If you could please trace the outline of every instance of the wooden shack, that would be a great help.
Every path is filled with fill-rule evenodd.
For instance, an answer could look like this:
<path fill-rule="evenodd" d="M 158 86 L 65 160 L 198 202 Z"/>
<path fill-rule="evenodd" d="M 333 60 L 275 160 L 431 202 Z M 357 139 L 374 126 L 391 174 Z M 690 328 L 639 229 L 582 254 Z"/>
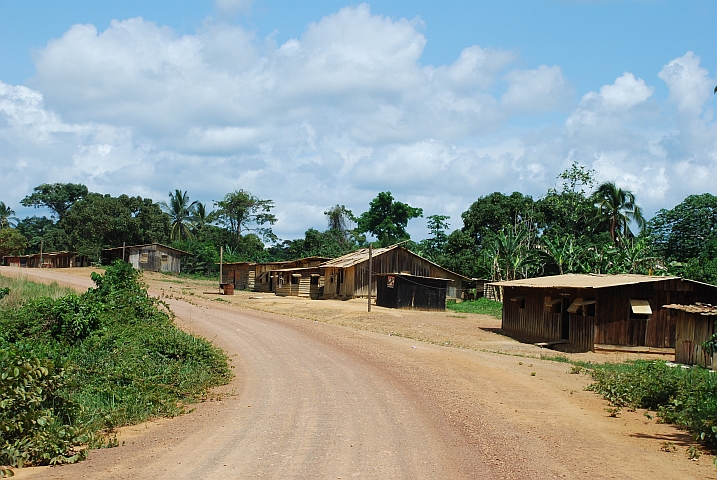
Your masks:
<path fill-rule="evenodd" d="M 376 274 L 376 284 L 377 288 L 376 305 L 389 308 L 435 311 L 446 311 L 446 293 L 451 279 L 418 276 L 399 273 Z"/>
<path fill-rule="evenodd" d="M 502 290 L 503 305 L 502 328 L 508 333 L 522 338 L 540 342 L 563 342 L 571 344 L 577 349 L 588 351 L 599 349 L 620 349 L 617 347 L 643 347 L 642 350 L 666 353 L 675 348 L 676 311 L 661 307 L 671 303 L 715 302 L 717 298 L 717 287 L 677 277 L 664 277 L 637 275 L 583 275 L 569 274 L 546 277 L 491 283 Z"/>
<path fill-rule="evenodd" d="M 323 290 L 323 278 L 319 267 L 301 267 L 271 271 L 276 283 L 275 292 L 277 296 L 296 296 L 314 299 L 318 299 L 321 295 Z"/>
<path fill-rule="evenodd" d="M 26 268 L 66 268 L 90 266 L 91 263 L 88 257 L 78 255 L 75 253 L 67 251 L 51 252 L 26 255 L 19 255 L 3 257 L 2 265 Z"/>
<path fill-rule="evenodd" d="M 117 259 L 122 259 L 131 264 L 135 269 L 146 271 L 180 273 L 181 269 L 181 255 L 191 255 L 190 253 L 161 244 L 157 243 L 152 244 L 138 245 L 110 248 L 104 250 L 104 260 L 111 262 Z"/>
<path fill-rule="evenodd" d="M 256 267 L 257 264 L 252 262 L 232 262 L 222 264 L 222 279 L 220 283 L 225 284 L 232 283 L 237 290 L 254 290 Z"/>
<path fill-rule="evenodd" d="M 404 274 L 426 277 L 441 278 L 452 280 L 447 287 L 446 299 L 460 300 L 471 282 L 470 278 L 452 272 L 430 261 L 425 259 L 401 246 L 396 245 L 384 248 L 373 249 L 372 270 L 373 274 L 388 274 L 398 272 Z M 340 298 L 345 299 L 367 296 L 369 283 L 368 274 L 369 249 L 364 248 L 335 259 L 327 261 L 321 265 L 325 280 L 322 298 Z M 372 294 L 376 293 L 376 276 L 371 283 Z"/>
<path fill-rule="evenodd" d="M 281 277 L 282 286 L 286 283 L 291 283 L 285 281 L 290 275 L 289 270 L 296 269 L 315 268 L 331 258 L 314 256 L 287 261 L 259 263 L 247 262 L 240 262 L 226 263 L 222 265 L 222 283 L 234 283 L 236 289 L 246 289 L 258 292 L 276 292 Z M 311 295 L 315 294 L 313 287 Z"/>
<path fill-rule="evenodd" d="M 698 365 L 706 368 L 717 369 L 717 356 L 703 348 L 703 344 L 712 337 L 715 332 L 715 322 L 717 318 L 717 306 L 700 303 L 690 305 L 670 304 L 663 307 L 676 311 L 675 362 L 690 365 Z"/>

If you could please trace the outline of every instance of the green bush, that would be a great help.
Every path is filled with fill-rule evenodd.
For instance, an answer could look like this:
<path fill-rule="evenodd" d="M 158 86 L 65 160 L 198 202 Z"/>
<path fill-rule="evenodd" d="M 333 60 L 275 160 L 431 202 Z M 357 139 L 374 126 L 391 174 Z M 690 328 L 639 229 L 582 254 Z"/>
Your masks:
<path fill-rule="evenodd" d="M 170 312 L 162 302 L 149 296 L 138 272 L 124 262 L 119 261 L 107 268 L 104 275 L 92 275 L 97 287 L 81 295 L 72 294 L 56 299 L 47 297 L 34 299 L 18 306 L 0 309 L 0 426 L 2 432 L 0 464 L 15 466 L 73 462 L 85 457 L 83 447 L 98 432 L 160 416 L 173 416 L 183 412 L 183 404 L 204 394 L 210 387 L 228 382 L 231 377 L 225 354 L 205 340 L 191 336 L 175 327 Z"/>
<path fill-rule="evenodd" d="M 600 394 L 607 400 L 617 407 L 642 408 L 656 411 L 662 421 L 674 424 L 687 430 L 706 446 L 713 449 L 717 447 L 717 375 L 699 367 L 686 369 L 668 366 L 664 361 L 635 361 L 622 364 L 593 365 L 590 374 L 596 382 L 587 388 Z"/>
<path fill-rule="evenodd" d="M 463 302 L 458 303 L 454 301 L 448 301 L 446 305 L 447 309 L 458 312 L 465 313 L 483 314 L 501 318 L 502 314 L 502 304 L 503 303 L 481 297 L 475 300 L 461 301 Z"/>

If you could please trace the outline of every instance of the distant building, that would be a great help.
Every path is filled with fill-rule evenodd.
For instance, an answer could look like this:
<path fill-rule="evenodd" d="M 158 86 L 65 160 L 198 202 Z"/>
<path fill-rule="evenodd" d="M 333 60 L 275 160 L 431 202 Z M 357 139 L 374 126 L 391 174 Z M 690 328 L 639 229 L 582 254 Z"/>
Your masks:
<path fill-rule="evenodd" d="M 582 350 L 609 349 L 613 347 L 642 347 L 660 349 L 675 348 L 676 311 L 662 307 L 669 303 L 692 304 L 696 302 L 717 303 L 717 287 L 681 278 L 638 275 L 584 275 L 568 274 L 511 281 L 497 282 L 489 284 L 503 291 L 502 329 L 509 333 L 532 341 L 569 343 Z"/>
<path fill-rule="evenodd" d="M 67 251 L 51 252 L 39 254 L 6 256 L 2 260 L 2 265 L 26 268 L 66 268 L 90 266 L 90 262 L 87 256 L 80 256 L 75 253 Z"/>
<path fill-rule="evenodd" d="M 471 284 L 471 279 L 462 275 L 455 273 L 417 255 L 402 246 L 395 245 L 384 248 L 373 249 L 372 270 L 373 275 L 400 273 L 400 274 L 447 279 L 446 299 L 461 300 Z M 367 297 L 369 288 L 368 269 L 369 250 L 364 248 L 321 264 L 322 270 L 325 278 L 322 298 L 342 298 Z M 376 276 L 371 281 L 372 293 L 376 294 Z"/>
<path fill-rule="evenodd" d="M 111 262 L 117 259 L 122 259 L 131 264 L 136 269 L 146 271 L 180 273 L 181 269 L 181 255 L 191 255 L 186 252 L 158 243 L 136 245 L 104 249 L 104 257 L 107 261 Z"/>

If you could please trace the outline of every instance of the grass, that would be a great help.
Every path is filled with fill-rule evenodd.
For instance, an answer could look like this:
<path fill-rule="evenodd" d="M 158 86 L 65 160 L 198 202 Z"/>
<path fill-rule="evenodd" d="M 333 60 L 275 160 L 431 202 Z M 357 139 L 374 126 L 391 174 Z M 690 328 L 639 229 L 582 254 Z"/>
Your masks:
<path fill-rule="evenodd" d="M 13 278 L 0 275 L 0 288 L 9 288 L 11 292 L 0 301 L 0 306 L 15 307 L 26 301 L 33 300 L 44 297 L 55 299 L 74 293 L 73 289 L 59 285 L 55 282 L 49 285 L 42 284 L 33 282 L 23 278 Z"/>
<path fill-rule="evenodd" d="M 446 305 L 447 309 L 457 312 L 464 313 L 468 313 L 488 315 L 498 318 L 501 318 L 502 314 L 502 303 L 484 298 L 478 298 L 480 299 L 464 301 L 459 303 L 453 301 L 448 301 Z"/>

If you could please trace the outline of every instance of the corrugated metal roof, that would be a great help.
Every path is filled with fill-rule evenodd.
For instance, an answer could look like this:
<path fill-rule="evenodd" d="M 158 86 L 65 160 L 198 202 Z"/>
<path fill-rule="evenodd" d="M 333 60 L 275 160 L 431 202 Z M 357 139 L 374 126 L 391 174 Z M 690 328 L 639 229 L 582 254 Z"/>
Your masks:
<path fill-rule="evenodd" d="M 690 313 L 694 313 L 703 315 L 708 316 L 713 316 L 717 315 L 717 307 L 709 304 L 699 303 L 695 304 L 691 305 L 669 304 L 662 307 L 665 308 L 679 310 L 684 311 Z"/>
<path fill-rule="evenodd" d="M 347 268 L 368 260 L 369 256 L 369 248 L 363 248 L 332 260 L 323 263 L 319 266 L 326 267 L 336 267 Z M 390 246 L 385 248 L 379 248 L 373 249 L 373 257 L 380 255 L 396 247 L 397 246 Z"/>
<path fill-rule="evenodd" d="M 138 248 L 152 246 L 158 246 L 162 247 L 166 249 L 175 251 L 185 255 L 192 255 L 191 253 L 172 247 L 159 243 L 155 242 L 155 243 L 144 244 L 138 245 L 127 245 L 123 247 L 122 246 L 103 249 L 103 251 L 107 251 L 122 250 L 123 248 L 127 249 L 132 248 Z"/>
<path fill-rule="evenodd" d="M 602 288 L 652 282 L 657 282 L 669 280 L 680 279 L 680 277 L 668 276 L 652 276 L 632 274 L 612 275 L 584 274 L 566 274 L 564 275 L 559 275 L 499 282 L 491 282 L 490 285 L 501 286 L 522 286 L 540 288 Z"/>

